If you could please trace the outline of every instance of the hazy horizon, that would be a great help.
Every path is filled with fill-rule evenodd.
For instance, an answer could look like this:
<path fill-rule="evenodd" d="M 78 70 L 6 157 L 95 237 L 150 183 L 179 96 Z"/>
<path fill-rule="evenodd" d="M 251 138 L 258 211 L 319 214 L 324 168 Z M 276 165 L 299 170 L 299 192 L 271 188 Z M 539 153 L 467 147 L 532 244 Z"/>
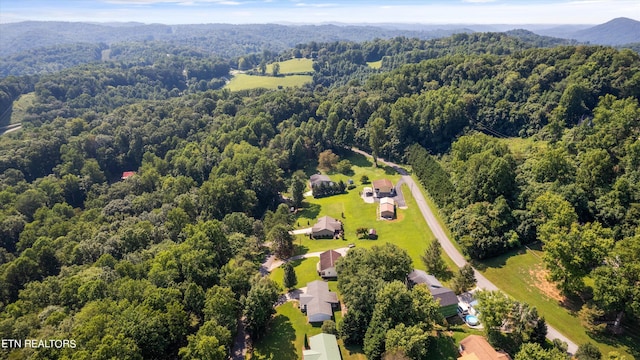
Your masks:
<path fill-rule="evenodd" d="M 220 23 L 231 24 L 259 24 L 268 23 L 291 24 L 315 24 L 338 23 L 348 25 L 386 24 L 429 25 L 574 25 L 600 24 L 618 17 L 640 18 L 640 1 L 622 0 L 524 1 L 520 0 L 464 0 L 450 1 L 438 0 L 429 2 L 410 0 L 388 1 L 361 1 L 353 0 L 336 2 L 312 0 L 307 1 L 297 0 L 106 0 L 92 1 L 70 0 L 55 1 L 37 0 L 5 0 L 0 3 L 0 24 L 25 21 L 60 21 L 105 23 L 120 22 L 158 23 L 171 25 Z"/>

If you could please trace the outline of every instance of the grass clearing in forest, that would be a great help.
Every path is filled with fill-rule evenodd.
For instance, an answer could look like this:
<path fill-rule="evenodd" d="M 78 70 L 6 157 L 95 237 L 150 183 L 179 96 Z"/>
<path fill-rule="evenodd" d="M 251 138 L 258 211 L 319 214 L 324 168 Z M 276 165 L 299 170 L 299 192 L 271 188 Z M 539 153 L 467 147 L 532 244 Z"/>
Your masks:
<path fill-rule="evenodd" d="M 639 355 L 640 349 L 631 347 L 639 340 L 628 337 L 600 339 L 592 338 L 581 324 L 577 314 L 581 304 L 576 304 L 568 300 L 555 289 L 555 285 L 544 279 L 545 268 L 542 259 L 543 251 L 531 249 L 521 249 L 475 264 L 477 269 L 493 283 L 503 291 L 517 300 L 523 301 L 537 308 L 540 315 L 544 317 L 547 323 L 555 328 L 578 345 L 590 342 L 598 346 L 605 357 L 610 351 L 616 351 L 629 358 Z"/>
<path fill-rule="evenodd" d="M 258 88 L 277 89 L 280 87 L 292 87 L 301 86 L 312 81 L 312 76 L 308 75 L 300 75 L 278 76 L 277 77 L 271 76 L 262 76 L 243 74 L 235 74 L 230 82 L 224 86 L 231 91 L 238 91 Z"/>
<path fill-rule="evenodd" d="M 528 157 L 532 154 L 538 151 L 547 147 L 548 143 L 547 141 L 534 139 L 533 137 L 523 138 L 515 137 L 500 139 L 502 138 L 496 138 L 499 142 L 505 144 L 509 149 L 512 153 L 516 159 L 521 160 Z"/>
<path fill-rule="evenodd" d="M 367 62 L 367 65 L 371 68 L 376 69 L 380 69 L 382 65 L 382 60 L 377 60 L 379 61 L 371 62 Z"/>
<path fill-rule="evenodd" d="M 25 94 L 21 95 L 18 99 L 14 101 L 12 108 L 11 114 L 11 118 L 9 124 L 21 123 L 26 115 L 26 110 L 27 112 L 28 107 L 32 106 L 34 102 L 36 97 L 35 92 Z"/>
<path fill-rule="evenodd" d="M 280 66 L 280 74 L 293 74 L 308 73 L 313 72 L 313 60 L 305 58 L 295 58 L 285 61 L 277 62 Z M 267 64 L 266 71 L 267 74 L 271 74 L 273 70 L 273 66 L 275 63 Z"/>
<path fill-rule="evenodd" d="M 407 186 L 403 184 L 402 189 L 408 209 L 397 209 L 397 218 L 393 220 L 377 220 L 377 203 L 370 204 L 363 201 L 359 194 L 365 186 L 372 187 L 371 183 L 364 185 L 359 182 L 362 175 L 367 175 L 370 181 L 387 178 L 395 185 L 402 177 L 392 169 L 385 167 L 373 167 L 373 163 L 362 155 L 350 153 L 346 157 L 353 165 L 353 174 L 348 175 L 340 174 L 329 174 L 330 178 L 334 181 L 343 180 L 346 184 L 349 179 L 353 179 L 357 187 L 343 194 L 317 199 L 310 197 L 305 198 L 303 207 L 298 213 L 294 228 L 307 228 L 314 225 L 318 218 L 327 215 L 340 220 L 344 223 L 345 233 L 345 239 L 313 240 L 304 235 L 297 235 L 294 243 L 297 254 L 320 251 L 345 247 L 352 243 L 359 247 L 369 248 L 375 245 L 381 245 L 387 242 L 393 243 L 406 250 L 413 261 L 414 267 L 424 269 L 420 256 L 434 238 Z M 356 235 L 356 229 L 361 227 L 374 228 L 379 236 L 377 240 L 358 239 Z"/>

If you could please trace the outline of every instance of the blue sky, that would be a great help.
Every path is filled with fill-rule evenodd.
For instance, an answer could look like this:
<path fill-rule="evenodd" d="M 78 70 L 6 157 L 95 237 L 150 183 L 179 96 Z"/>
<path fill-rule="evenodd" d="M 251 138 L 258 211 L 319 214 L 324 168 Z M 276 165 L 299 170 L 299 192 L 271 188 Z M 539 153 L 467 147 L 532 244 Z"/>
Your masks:
<path fill-rule="evenodd" d="M 0 0 L 0 22 L 11 22 L 29 20 L 64 21 L 93 21 L 97 22 L 130 21 L 149 23 L 181 24 L 202 23 L 313 23 L 332 22 L 355 23 L 378 23 L 385 22 L 441 24 L 598 24 L 616 17 L 629 17 L 640 21 L 640 0 L 562 0 L 558 1 L 488 0 L 401 0 L 393 1 L 371 0 L 367 1 L 351 0 Z"/>

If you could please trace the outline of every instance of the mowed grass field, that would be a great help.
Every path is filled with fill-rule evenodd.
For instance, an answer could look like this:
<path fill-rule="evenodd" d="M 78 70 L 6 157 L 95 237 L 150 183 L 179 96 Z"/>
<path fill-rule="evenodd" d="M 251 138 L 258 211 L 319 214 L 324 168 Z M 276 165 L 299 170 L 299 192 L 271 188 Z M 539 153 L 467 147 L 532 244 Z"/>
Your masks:
<path fill-rule="evenodd" d="M 304 345 L 304 337 L 305 333 L 309 337 L 321 333 L 321 327 L 312 325 L 307 322 L 306 317 L 300 310 L 297 302 L 288 302 L 276 308 L 276 314 L 265 336 L 254 344 L 254 351 L 250 359 L 255 360 L 295 360 L 302 359 L 302 349 Z M 342 360 L 367 360 L 359 347 L 345 347 L 341 339 L 337 341 L 342 355 Z"/>
<path fill-rule="evenodd" d="M 224 87 L 232 91 L 237 91 L 257 88 L 276 89 L 280 87 L 290 87 L 301 86 L 312 81 L 312 76 L 308 74 L 314 71 L 312 65 L 314 60 L 303 58 L 295 58 L 277 63 L 280 65 L 280 77 L 243 74 L 242 73 L 234 75 L 230 82 Z M 274 63 L 267 65 L 266 73 L 270 75 L 272 73 Z"/>
<path fill-rule="evenodd" d="M 630 359 L 640 357 L 640 339 L 637 334 L 629 334 L 617 338 L 618 342 L 592 338 L 581 324 L 577 316 L 578 306 L 562 296 L 553 283 L 547 282 L 546 277 L 547 273 L 542 260 L 543 251 L 532 249 L 526 249 L 513 252 L 481 262 L 476 267 L 486 277 L 503 291 L 515 299 L 524 301 L 537 308 L 548 324 L 552 326 L 579 345 L 589 342 L 596 344 L 605 357 L 610 351 L 616 351 Z"/>
<path fill-rule="evenodd" d="M 280 66 L 280 74 L 296 74 L 313 72 L 313 60 L 304 58 L 296 58 L 284 61 L 277 62 Z M 271 75 L 274 63 L 267 65 L 266 72 Z"/>
<path fill-rule="evenodd" d="M 367 65 L 372 68 L 375 69 L 380 69 L 382 65 L 382 60 L 378 60 L 380 61 L 371 62 L 367 62 Z"/>
<path fill-rule="evenodd" d="M 273 77 L 274 76 L 260 76 L 244 74 L 237 74 L 224 86 L 231 91 L 238 91 L 258 88 L 277 89 L 280 87 L 292 87 L 301 86 L 312 81 L 312 76 L 308 75 L 293 75 Z"/>
<path fill-rule="evenodd" d="M 16 101 L 14 101 L 11 113 L 11 117 L 8 123 L 10 124 L 21 123 L 24 118 L 26 114 L 26 109 L 32 105 L 35 99 L 35 92 L 25 94 L 21 95 Z"/>
<path fill-rule="evenodd" d="M 419 257 L 434 238 L 429 228 L 424 221 L 413 198 L 409 192 L 405 184 L 403 190 L 408 207 L 407 209 L 397 209 L 397 219 L 389 220 L 376 220 L 377 204 L 365 204 L 358 194 L 362 189 L 362 185 L 348 193 L 320 199 L 312 199 L 300 213 L 296 224 L 300 224 L 300 228 L 312 226 L 318 218 L 326 215 L 342 220 L 345 228 L 345 239 L 327 240 L 322 239 L 314 240 L 304 235 L 297 235 L 295 241 L 296 253 L 300 254 L 344 247 L 352 243 L 357 247 L 369 248 L 376 245 L 381 245 L 388 242 L 393 243 L 406 250 L 413 261 L 414 267 L 425 268 Z M 374 228 L 379 236 L 377 240 L 358 239 L 355 232 L 358 227 Z"/>
<path fill-rule="evenodd" d="M 291 264 L 294 268 L 298 282 L 294 286 L 294 288 L 298 288 L 305 287 L 307 283 L 316 280 L 321 280 L 321 277 L 317 275 L 316 266 L 319 260 L 318 256 L 309 258 L 301 259 L 291 261 Z M 286 291 L 283 286 L 284 274 L 282 267 L 279 267 L 270 273 L 270 278 L 277 283 Z"/>

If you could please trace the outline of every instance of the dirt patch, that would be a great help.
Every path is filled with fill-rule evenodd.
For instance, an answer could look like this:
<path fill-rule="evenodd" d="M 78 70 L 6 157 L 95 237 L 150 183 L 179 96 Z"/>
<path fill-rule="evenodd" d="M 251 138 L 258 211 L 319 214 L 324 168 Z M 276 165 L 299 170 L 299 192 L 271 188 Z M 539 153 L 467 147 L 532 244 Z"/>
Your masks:
<path fill-rule="evenodd" d="M 567 300 L 565 296 L 561 294 L 560 290 L 558 290 L 554 283 L 550 282 L 548 279 L 549 271 L 545 269 L 539 265 L 528 271 L 534 283 L 533 285 L 539 289 L 544 295 L 561 303 L 565 303 Z"/>

